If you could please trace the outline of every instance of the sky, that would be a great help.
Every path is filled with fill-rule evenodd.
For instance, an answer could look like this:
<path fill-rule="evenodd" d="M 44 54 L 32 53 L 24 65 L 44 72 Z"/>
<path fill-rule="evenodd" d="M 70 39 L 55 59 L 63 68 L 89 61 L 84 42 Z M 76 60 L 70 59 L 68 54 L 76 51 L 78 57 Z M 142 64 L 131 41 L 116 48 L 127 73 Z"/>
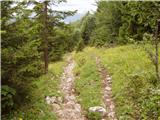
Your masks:
<path fill-rule="evenodd" d="M 73 22 L 77 20 L 82 18 L 89 10 L 91 14 L 92 13 L 95 12 L 97 8 L 96 3 L 96 1 L 99 1 L 97 0 L 67 0 L 67 2 L 62 2 L 59 4 L 53 5 L 50 7 L 54 10 L 63 11 L 68 11 L 66 10 L 73 11 L 77 10 L 76 14 L 74 16 L 70 16 L 65 19 L 64 20 L 65 23 L 68 23 Z M 32 9 L 33 9 L 33 5 L 31 5 L 27 8 Z"/>
<path fill-rule="evenodd" d="M 65 4 L 64 2 L 57 5 L 58 6 L 53 6 L 53 9 L 58 10 L 78 10 L 78 13 L 82 14 L 88 11 L 95 11 L 97 7 L 96 8 L 95 0 L 67 0 L 67 1 Z"/>
<path fill-rule="evenodd" d="M 78 10 L 76 14 L 73 16 L 66 18 L 64 21 L 67 23 L 75 21 L 79 19 L 83 16 L 85 16 L 83 15 L 89 11 L 92 12 L 96 11 L 97 7 L 95 1 L 96 0 L 67 0 L 67 1 L 65 4 L 64 2 L 57 5 L 58 6 L 53 6 L 51 7 L 55 10 L 63 10 L 61 11 L 68 10 L 72 10 L 70 11 Z"/>

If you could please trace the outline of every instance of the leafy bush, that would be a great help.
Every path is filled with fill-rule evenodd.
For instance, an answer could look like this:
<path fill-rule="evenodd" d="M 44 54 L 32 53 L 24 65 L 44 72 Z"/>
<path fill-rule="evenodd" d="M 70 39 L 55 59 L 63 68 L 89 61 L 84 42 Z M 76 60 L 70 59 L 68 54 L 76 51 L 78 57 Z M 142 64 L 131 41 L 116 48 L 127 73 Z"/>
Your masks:
<path fill-rule="evenodd" d="M 12 88 L 6 85 L 2 85 L 1 90 L 1 95 L 2 99 L 1 97 L 2 106 L 2 110 L 7 108 L 8 109 L 12 108 L 14 103 L 13 98 L 13 97 L 16 93 L 15 89 Z"/>

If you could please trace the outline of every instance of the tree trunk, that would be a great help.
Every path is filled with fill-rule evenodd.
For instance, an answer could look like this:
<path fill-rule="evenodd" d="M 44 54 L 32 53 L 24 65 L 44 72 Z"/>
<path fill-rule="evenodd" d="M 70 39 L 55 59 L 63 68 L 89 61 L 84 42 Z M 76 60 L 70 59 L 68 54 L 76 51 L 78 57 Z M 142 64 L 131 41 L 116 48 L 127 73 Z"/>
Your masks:
<path fill-rule="evenodd" d="M 155 62 L 156 66 L 155 64 L 156 71 L 156 75 L 158 80 L 160 80 L 159 71 L 159 66 L 158 55 L 159 57 L 158 50 L 158 40 L 156 38 L 155 42 L 155 46 L 156 50 L 155 53 L 156 51 Z"/>
<path fill-rule="evenodd" d="M 48 33 L 47 20 L 47 7 L 48 3 L 46 0 L 44 3 L 44 69 L 46 74 L 48 71 Z"/>
<path fill-rule="evenodd" d="M 159 71 L 159 63 L 158 56 L 159 58 L 158 49 L 158 45 L 159 41 L 158 40 L 158 36 L 160 29 L 160 20 L 157 21 L 157 26 L 155 36 L 155 66 L 157 79 L 160 80 Z"/>

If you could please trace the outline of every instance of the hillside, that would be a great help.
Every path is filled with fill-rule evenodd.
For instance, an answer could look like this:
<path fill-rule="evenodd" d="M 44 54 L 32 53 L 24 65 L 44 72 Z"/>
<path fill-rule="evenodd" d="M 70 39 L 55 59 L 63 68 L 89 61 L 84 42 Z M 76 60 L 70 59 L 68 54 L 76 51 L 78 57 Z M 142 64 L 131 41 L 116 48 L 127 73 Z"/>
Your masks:
<path fill-rule="evenodd" d="M 85 48 L 82 52 L 75 53 L 75 52 L 70 53 L 70 55 L 74 61 L 75 67 L 73 68 L 74 72 L 74 81 L 73 86 L 74 92 L 69 94 L 73 94 L 76 98 L 76 102 L 80 104 L 82 108 L 81 113 L 89 119 L 93 120 L 93 119 L 97 120 L 101 119 L 101 115 L 95 114 L 89 112 L 89 108 L 95 106 L 101 106 L 108 109 L 106 104 L 103 99 L 104 90 L 102 86 L 103 86 L 103 78 L 96 63 L 96 57 L 100 58 L 101 64 L 106 71 L 102 74 L 108 74 L 111 79 L 111 96 L 113 103 L 114 101 L 115 108 L 114 112 L 116 117 L 121 120 L 128 119 L 140 119 L 144 118 L 151 119 L 159 119 L 160 112 L 158 109 L 159 94 L 158 89 L 160 89 L 160 86 L 155 86 L 154 81 L 155 72 L 154 71 L 154 67 L 151 62 L 147 55 L 142 46 L 132 45 L 127 45 L 108 49 L 104 48 L 96 49 L 98 48 L 89 47 Z M 71 88 L 64 88 L 68 86 L 65 81 L 61 81 L 63 76 L 62 72 L 65 72 L 65 66 L 69 65 L 72 61 L 69 58 L 69 62 L 67 55 L 62 62 L 58 62 L 50 65 L 48 74 L 40 78 L 40 80 L 35 83 L 37 86 L 32 98 L 34 101 L 31 106 L 25 105 L 23 109 L 19 110 L 18 114 L 14 114 L 15 118 L 30 119 L 56 119 L 56 115 L 59 118 L 55 113 L 60 109 L 64 109 L 62 108 L 67 105 L 60 103 L 47 103 L 46 96 L 51 97 L 60 97 L 64 102 L 67 98 L 70 105 L 71 105 L 72 100 L 68 98 L 67 93 L 63 94 L 65 89 L 69 89 Z M 67 117 L 65 110 L 61 113 Z M 56 104 L 60 104 L 60 108 L 57 108 Z M 67 70 L 68 73 L 69 77 L 71 71 Z M 73 115 L 69 114 L 68 118 Z M 75 116 L 78 116 L 78 112 L 76 115 L 72 114 Z M 67 109 L 72 109 L 71 107 Z"/>
<path fill-rule="evenodd" d="M 160 43 L 160 1 L 127 1 L 81 0 L 63 0 L 9 1 L 1 0 L 1 65 L 1 116 L 2 120 L 160 120 Z M 64 22 L 81 12 L 84 16 L 79 20 L 69 23 Z"/>

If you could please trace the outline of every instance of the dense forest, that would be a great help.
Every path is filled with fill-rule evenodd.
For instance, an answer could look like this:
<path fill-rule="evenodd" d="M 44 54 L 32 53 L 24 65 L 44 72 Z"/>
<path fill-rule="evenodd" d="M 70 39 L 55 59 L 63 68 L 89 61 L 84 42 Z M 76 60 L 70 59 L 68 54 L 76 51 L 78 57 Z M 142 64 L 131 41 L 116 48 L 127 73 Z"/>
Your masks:
<path fill-rule="evenodd" d="M 42 1 L 1 1 L 1 109 L 2 120 L 51 120 L 55 119 L 64 120 L 99 120 L 103 119 L 110 120 L 160 120 L 160 114 L 160 53 L 158 49 L 160 41 L 159 37 L 160 31 L 160 1 L 96 1 L 97 10 L 92 13 L 88 11 L 81 19 L 68 24 L 63 21 L 66 17 L 75 15 L 77 11 L 61 11 L 53 10 L 51 6 L 58 5 L 62 2 L 68 2 L 64 0 Z M 66 112 L 64 117 L 53 108 L 61 109 L 45 101 L 55 96 L 60 99 L 58 103 L 65 108 L 62 104 L 67 104 L 66 96 L 70 93 L 71 89 L 75 89 L 73 93 L 75 97 L 71 108 L 78 104 L 82 109 L 79 108 L 83 115 L 76 113 L 74 109 L 69 112 L 61 110 Z M 107 115 L 102 115 L 90 109 L 95 106 L 105 106 Z M 101 79 L 108 80 L 105 88 L 108 96 L 102 101 L 103 91 L 103 87 Z M 67 79 L 74 83 L 70 88 Z M 74 69 L 74 63 L 77 64 Z M 103 102 L 107 100 L 111 102 Z M 110 80 L 112 77 L 112 83 Z M 76 117 L 74 118 L 74 113 Z"/>

